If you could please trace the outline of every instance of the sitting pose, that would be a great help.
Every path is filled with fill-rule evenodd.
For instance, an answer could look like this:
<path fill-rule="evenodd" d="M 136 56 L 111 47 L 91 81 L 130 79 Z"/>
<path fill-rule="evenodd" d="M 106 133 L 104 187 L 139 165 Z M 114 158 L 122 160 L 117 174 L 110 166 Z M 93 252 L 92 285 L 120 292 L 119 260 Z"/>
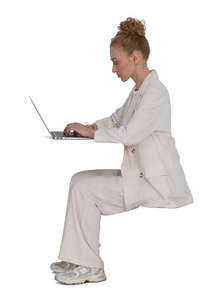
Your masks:
<path fill-rule="evenodd" d="M 51 264 L 51 269 L 56 273 L 55 278 L 59 282 L 69 284 L 75 284 L 87 282 L 98 282 L 106 280 L 103 261 L 99 254 L 99 236 L 101 215 L 111 215 L 135 209 L 140 206 L 166 208 L 176 208 L 193 203 L 193 197 L 186 180 L 174 139 L 171 134 L 171 110 L 169 93 L 165 85 L 161 82 L 155 69 L 149 70 L 146 64 L 151 50 L 145 35 L 145 27 L 142 21 L 132 18 L 128 18 L 120 23 L 119 30 L 115 37 L 111 39 L 110 54 L 113 65 L 112 71 L 125 83 L 131 77 L 135 83 L 123 105 L 108 117 L 98 120 L 94 124 L 87 126 L 77 123 L 69 123 L 63 131 L 67 134 L 72 130 L 83 136 L 92 137 L 95 142 L 114 143 L 120 143 L 124 145 L 124 154 L 121 169 L 102 169 L 86 170 L 73 174 L 70 183 L 65 221 L 59 256 L 60 261 Z"/>

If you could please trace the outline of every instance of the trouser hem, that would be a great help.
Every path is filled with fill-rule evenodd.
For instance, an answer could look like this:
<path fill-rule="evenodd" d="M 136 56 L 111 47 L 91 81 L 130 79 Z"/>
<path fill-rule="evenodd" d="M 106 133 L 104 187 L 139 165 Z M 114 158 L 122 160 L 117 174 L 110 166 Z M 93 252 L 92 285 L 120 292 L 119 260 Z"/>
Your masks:
<path fill-rule="evenodd" d="M 90 267 L 93 268 L 100 268 L 104 269 L 104 264 L 98 264 L 96 265 L 91 263 L 91 264 L 85 261 L 81 261 L 83 260 L 68 258 L 60 255 L 59 254 L 58 259 L 63 261 L 68 262 L 79 265 L 84 266 Z"/>

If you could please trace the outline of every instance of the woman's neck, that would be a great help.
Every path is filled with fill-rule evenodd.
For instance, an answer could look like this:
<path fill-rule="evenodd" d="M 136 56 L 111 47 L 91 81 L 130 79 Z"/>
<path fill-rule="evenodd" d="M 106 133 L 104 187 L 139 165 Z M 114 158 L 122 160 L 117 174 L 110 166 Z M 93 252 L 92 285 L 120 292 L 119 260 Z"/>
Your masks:
<path fill-rule="evenodd" d="M 137 90 L 135 91 L 139 90 L 140 87 L 142 83 L 145 79 L 150 73 L 152 70 L 146 69 L 145 72 L 144 72 L 141 74 L 135 77 L 137 78 L 135 80 L 136 86 L 135 90 Z"/>

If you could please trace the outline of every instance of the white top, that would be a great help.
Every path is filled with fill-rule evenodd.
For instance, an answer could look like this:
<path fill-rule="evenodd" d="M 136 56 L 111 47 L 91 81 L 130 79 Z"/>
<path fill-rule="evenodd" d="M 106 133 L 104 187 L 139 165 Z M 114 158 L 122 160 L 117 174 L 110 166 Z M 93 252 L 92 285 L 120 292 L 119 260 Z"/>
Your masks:
<path fill-rule="evenodd" d="M 136 98 L 137 100 L 139 90 L 133 90 L 133 92 L 132 99 L 128 102 L 130 103 L 127 103 L 126 107 L 123 113 L 123 124 L 121 125 L 125 126 L 129 121 L 130 120 L 136 105 Z"/>

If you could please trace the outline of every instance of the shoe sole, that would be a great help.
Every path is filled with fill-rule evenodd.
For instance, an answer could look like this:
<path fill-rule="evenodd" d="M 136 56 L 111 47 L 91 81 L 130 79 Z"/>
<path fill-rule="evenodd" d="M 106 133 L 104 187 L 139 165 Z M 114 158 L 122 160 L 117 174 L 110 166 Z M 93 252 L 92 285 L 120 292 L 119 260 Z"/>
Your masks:
<path fill-rule="evenodd" d="M 61 283 L 67 284 L 71 285 L 69 284 L 81 284 L 87 282 L 98 282 L 105 281 L 107 279 L 105 275 L 100 275 L 102 276 L 89 276 L 91 277 L 75 280 L 77 279 L 65 281 L 64 279 L 59 280 L 55 278 L 55 280 Z"/>

